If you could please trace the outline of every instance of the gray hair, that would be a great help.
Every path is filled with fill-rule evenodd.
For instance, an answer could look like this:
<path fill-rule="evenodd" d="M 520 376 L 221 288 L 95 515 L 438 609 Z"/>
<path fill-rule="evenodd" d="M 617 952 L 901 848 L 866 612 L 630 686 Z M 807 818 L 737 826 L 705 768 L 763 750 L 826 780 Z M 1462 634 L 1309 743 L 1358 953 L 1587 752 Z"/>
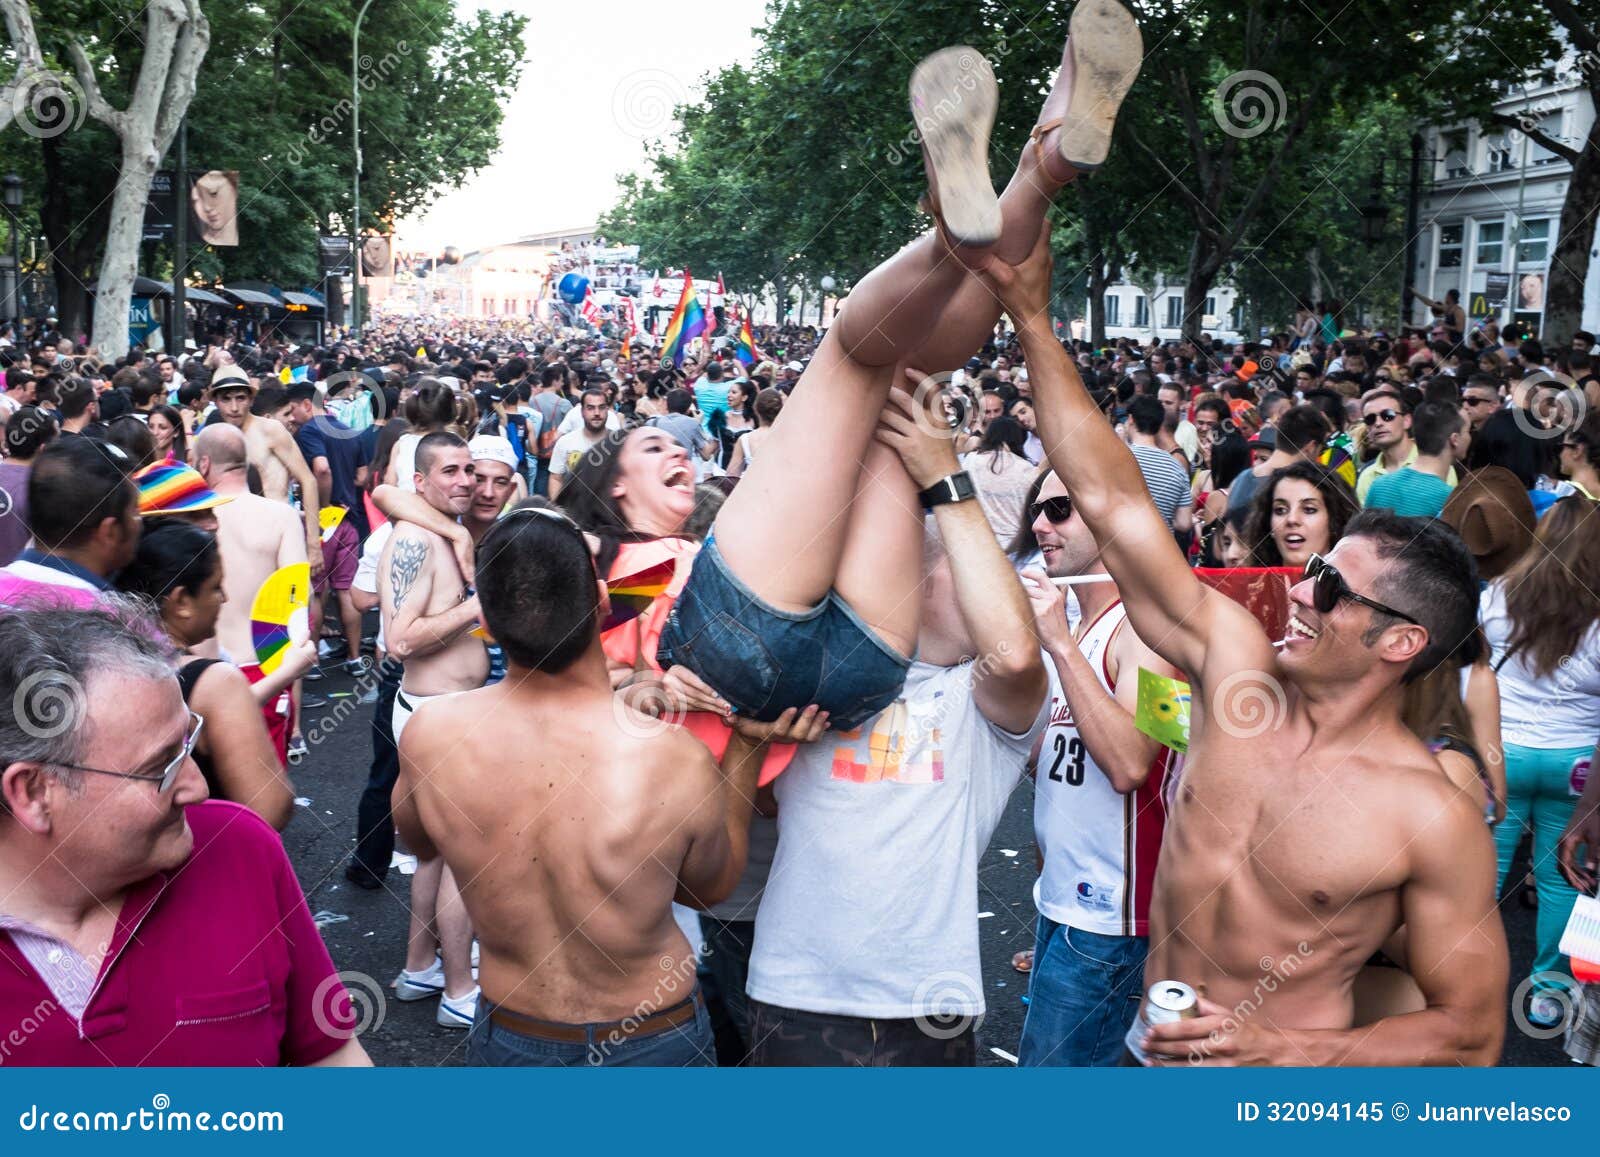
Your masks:
<path fill-rule="evenodd" d="M 77 761 L 86 746 L 94 710 L 86 690 L 92 675 L 115 673 L 151 679 L 172 679 L 175 673 L 174 652 L 142 603 L 106 595 L 94 609 L 77 609 L 38 601 L 0 613 L 0 708 L 0 747 L 0 769 L 14 762 L 68 763 Z M 52 769 L 71 786 L 77 777 Z"/>

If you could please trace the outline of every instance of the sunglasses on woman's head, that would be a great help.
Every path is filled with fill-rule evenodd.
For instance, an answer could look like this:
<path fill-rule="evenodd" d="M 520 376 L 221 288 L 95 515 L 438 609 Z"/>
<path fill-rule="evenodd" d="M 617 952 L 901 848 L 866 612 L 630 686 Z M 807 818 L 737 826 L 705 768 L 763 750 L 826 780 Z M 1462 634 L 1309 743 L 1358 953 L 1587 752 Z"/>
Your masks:
<path fill-rule="evenodd" d="M 1362 420 L 1366 426 L 1372 427 L 1380 420 L 1386 423 L 1394 421 L 1400 415 L 1396 410 L 1386 409 L 1375 413 L 1364 415 Z"/>
<path fill-rule="evenodd" d="M 1419 626 L 1418 620 L 1408 614 L 1356 593 L 1350 588 L 1336 567 L 1319 555 L 1313 554 L 1307 562 L 1304 574 L 1306 579 L 1313 581 L 1313 605 L 1319 614 L 1330 614 L 1341 601 L 1348 600 Z"/>
<path fill-rule="evenodd" d="M 1038 500 L 1030 508 L 1031 520 L 1037 520 L 1041 514 L 1052 524 L 1062 524 L 1070 519 L 1072 512 L 1072 499 L 1068 496 L 1060 496 L 1051 498 Z"/>

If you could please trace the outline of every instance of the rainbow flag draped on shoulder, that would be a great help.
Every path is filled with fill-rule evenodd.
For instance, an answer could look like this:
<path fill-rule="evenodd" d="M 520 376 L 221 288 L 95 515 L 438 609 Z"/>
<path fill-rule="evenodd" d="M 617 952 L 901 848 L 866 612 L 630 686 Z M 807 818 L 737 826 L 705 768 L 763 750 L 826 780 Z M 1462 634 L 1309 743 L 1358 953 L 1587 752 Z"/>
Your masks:
<path fill-rule="evenodd" d="M 688 344 L 707 330 L 707 316 L 695 293 L 692 276 L 686 268 L 683 272 L 683 287 L 680 299 L 664 332 L 660 355 L 662 360 L 670 360 L 674 367 L 681 367 Z"/>
<path fill-rule="evenodd" d="M 754 343 L 749 315 L 743 317 L 733 355 L 748 369 L 761 359 L 762 355 Z"/>

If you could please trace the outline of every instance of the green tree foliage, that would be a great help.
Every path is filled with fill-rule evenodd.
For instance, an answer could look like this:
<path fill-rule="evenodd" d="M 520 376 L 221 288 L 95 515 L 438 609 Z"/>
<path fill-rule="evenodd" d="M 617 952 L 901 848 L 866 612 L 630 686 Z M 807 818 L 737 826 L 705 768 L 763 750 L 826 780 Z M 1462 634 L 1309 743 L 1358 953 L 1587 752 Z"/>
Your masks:
<path fill-rule="evenodd" d="M 187 272 L 227 280 L 257 279 L 292 287 L 314 286 L 318 278 L 316 239 L 318 232 L 349 232 L 352 183 L 351 35 L 357 6 L 340 0 L 272 0 L 262 5 L 226 5 L 205 0 L 212 36 L 189 117 L 188 152 L 191 170 L 240 170 L 240 246 L 229 249 L 191 248 Z M 361 27 L 362 229 L 381 229 L 469 179 L 500 146 L 502 110 L 520 75 L 526 17 L 508 13 L 460 12 L 450 0 L 408 0 L 404 4 L 374 3 Z M 24 227 L 41 229 L 51 245 L 64 326 L 77 331 L 86 322 L 81 286 L 92 281 L 104 233 L 105 193 L 115 176 L 116 152 L 112 135 L 87 119 L 71 131 L 43 141 L 14 130 L 0 135 L 0 160 L 23 175 L 33 193 Z M 45 53 L 64 63 L 68 37 L 85 44 L 113 104 L 124 100 L 125 59 L 136 52 L 139 5 L 135 0 L 52 0 L 34 8 Z M 168 248 L 147 245 L 143 273 L 170 278 L 173 258 Z"/>

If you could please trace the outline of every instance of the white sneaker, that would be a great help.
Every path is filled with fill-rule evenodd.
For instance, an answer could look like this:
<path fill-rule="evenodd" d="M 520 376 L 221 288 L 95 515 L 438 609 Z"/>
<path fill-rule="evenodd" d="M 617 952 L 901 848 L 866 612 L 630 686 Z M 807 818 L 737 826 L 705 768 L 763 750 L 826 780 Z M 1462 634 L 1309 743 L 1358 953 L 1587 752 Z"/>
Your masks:
<path fill-rule="evenodd" d="M 437 957 L 429 968 L 419 971 L 401 970 L 393 985 L 397 999 L 404 1002 L 417 1001 L 443 995 L 445 983 L 442 961 Z"/>
<path fill-rule="evenodd" d="M 436 1014 L 436 1022 L 441 1026 L 458 1029 L 469 1029 L 474 1022 L 480 989 L 475 987 L 470 992 L 460 997 L 453 998 L 442 994 Z"/>
<path fill-rule="evenodd" d="M 1528 1020 L 1540 1028 L 1554 1028 L 1562 1024 L 1567 1015 L 1566 1005 L 1555 996 L 1541 993 L 1532 996 L 1529 1003 Z"/>

